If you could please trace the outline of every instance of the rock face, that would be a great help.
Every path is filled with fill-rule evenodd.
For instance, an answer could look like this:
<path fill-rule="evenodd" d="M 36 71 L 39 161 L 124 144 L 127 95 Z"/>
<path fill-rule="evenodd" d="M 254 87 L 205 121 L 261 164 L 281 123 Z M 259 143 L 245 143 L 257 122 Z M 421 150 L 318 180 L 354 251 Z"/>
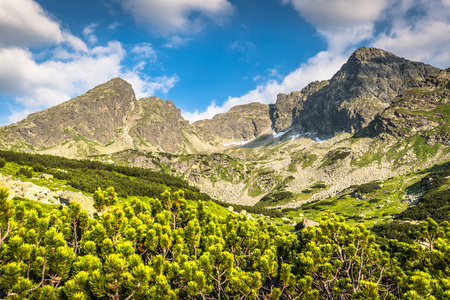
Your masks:
<path fill-rule="evenodd" d="M 106 83 L 96 87 L 85 94 L 61 104 L 37 113 L 31 114 L 25 119 L 17 123 L 3 127 L 1 131 L 3 138 L 6 138 L 8 143 L 12 143 L 16 141 L 22 141 L 36 148 L 46 147 L 60 143 L 66 140 L 82 137 L 101 144 L 105 144 L 119 136 L 118 129 L 126 125 L 127 119 L 137 106 L 134 92 L 130 84 L 119 78 L 114 78 Z"/>
<path fill-rule="evenodd" d="M 271 128 L 272 124 L 269 112 L 269 106 L 261 103 L 251 103 L 249 104 L 236 106 L 230 109 L 227 113 L 219 114 L 210 119 L 194 122 L 193 126 L 200 136 L 206 141 L 211 142 L 209 141 L 237 142 L 251 140 Z"/>
<path fill-rule="evenodd" d="M 327 85 L 311 95 L 304 101 L 302 113 L 293 121 L 293 125 L 307 131 L 314 131 L 326 135 L 331 135 L 340 131 L 355 132 L 368 124 L 375 116 L 386 108 L 399 93 L 414 85 L 440 70 L 439 69 L 422 63 L 410 61 L 383 50 L 363 47 L 354 52 L 348 60 L 332 78 Z"/>
<path fill-rule="evenodd" d="M 138 148 L 141 143 L 155 146 L 160 150 L 173 153 L 179 152 L 182 148 L 184 140 L 183 128 L 189 126 L 188 122 L 181 116 L 181 111 L 169 100 L 164 101 L 157 97 L 151 97 L 138 100 L 139 107 L 139 111 L 133 119 L 135 120 L 131 128 L 131 132 L 135 133 L 139 139 Z"/>
<path fill-rule="evenodd" d="M 226 113 L 217 115 L 211 119 L 198 121 L 191 125 L 181 116 L 181 112 L 172 102 L 153 97 L 137 100 L 130 84 L 119 78 L 115 78 L 104 84 L 97 86 L 85 94 L 61 104 L 40 112 L 32 114 L 20 122 L 0 128 L 0 148 L 59 155 L 78 158 L 96 154 L 106 154 L 131 149 L 177 153 L 215 152 L 223 148 L 220 144 L 248 141 L 255 138 L 272 129 L 279 133 L 293 127 L 302 132 L 314 132 L 328 137 L 340 131 L 354 132 L 369 124 L 376 116 L 389 106 L 397 95 L 412 87 L 416 86 L 426 78 L 440 71 L 434 67 L 400 58 L 391 53 L 375 48 L 361 48 L 354 52 L 338 72 L 330 80 L 312 82 L 301 91 L 288 94 L 279 94 L 275 105 L 268 105 L 257 103 L 235 106 Z M 376 131 L 388 126 L 379 118 L 372 130 Z M 437 140 L 446 138 L 443 133 L 434 136 Z M 431 119 L 427 122 L 437 122 Z"/>
<path fill-rule="evenodd" d="M 427 143 L 434 145 L 439 142 L 450 147 L 450 129 L 448 126 L 450 119 L 450 68 L 436 74 L 418 83 L 413 87 L 405 91 L 395 98 L 391 106 L 375 117 L 368 127 L 368 132 L 372 135 L 378 135 L 384 132 L 389 133 L 399 138 L 406 138 L 418 134 L 426 139 Z"/>
<path fill-rule="evenodd" d="M 323 81 L 316 81 L 312 82 L 305 87 L 302 91 L 294 91 L 288 95 L 282 93 L 277 95 L 277 99 L 275 104 L 271 115 L 273 124 L 273 127 L 276 132 L 281 132 L 286 130 L 292 126 L 295 120 L 299 118 L 302 110 L 304 101 L 311 95 L 329 84 L 329 81 L 325 80 Z"/>

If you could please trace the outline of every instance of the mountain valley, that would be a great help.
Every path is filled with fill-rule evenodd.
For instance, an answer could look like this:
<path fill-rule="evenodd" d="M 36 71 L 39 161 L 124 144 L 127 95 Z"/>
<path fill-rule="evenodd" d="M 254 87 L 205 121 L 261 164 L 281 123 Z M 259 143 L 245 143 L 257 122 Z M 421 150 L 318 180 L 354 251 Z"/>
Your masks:
<path fill-rule="evenodd" d="M 276 208 L 294 208 L 306 203 L 338 196 L 348 189 L 362 184 L 381 181 L 429 167 L 449 160 L 449 92 L 450 72 L 417 62 L 412 62 L 380 49 L 363 47 L 354 52 L 343 66 L 330 80 L 313 82 L 300 91 L 278 95 L 276 103 L 268 105 L 256 103 L 237 106 L 209 120 L 200 120 L 191 124 L 183 118 L 180 111 L 171 101 L 153 97 L 137 100 L 130 84 L 118 78 L 96 87 L 83 95 L 51 108 L 31 115 L 22 121 L 0 128 L 0 149 L 87 159 L 135 167 L 143 167 L 181 177 L 215 199 L 229 203 Z M 404 191 L 398 198 L 409 197 Z"/>

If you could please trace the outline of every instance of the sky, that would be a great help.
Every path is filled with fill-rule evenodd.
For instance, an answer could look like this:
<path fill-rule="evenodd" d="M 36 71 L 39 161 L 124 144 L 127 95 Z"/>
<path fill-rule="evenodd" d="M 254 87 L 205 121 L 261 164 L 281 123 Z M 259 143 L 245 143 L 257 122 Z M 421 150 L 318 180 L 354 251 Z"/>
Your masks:
<path fill-rule="evenodd" d="M 115 77 L 121 77 L 132 84 L 138 99 L 153 96 L 174 102 L 186 119 L 192 122 L 226 112 L 233 106 L 252 102 L 275 103 L 277 94 L 301 90 L 311 81 L 330 79 L 353 51 L 362 46 L 377 47 L 408 59 L 424 62 L 444 69 L 450 67 L 450 0 L 76 0 L 0 0 L 0 126 L 20 121 L 30 114 L 61 103 L 84 93 L 90 89 Z"/>

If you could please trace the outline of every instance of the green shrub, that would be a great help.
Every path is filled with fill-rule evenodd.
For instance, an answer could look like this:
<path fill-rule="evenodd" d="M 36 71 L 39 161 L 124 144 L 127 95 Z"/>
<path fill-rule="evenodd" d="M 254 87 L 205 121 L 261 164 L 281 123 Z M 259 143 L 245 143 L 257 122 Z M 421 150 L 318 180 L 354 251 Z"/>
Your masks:
<path fill-rule="evenodd" d="M 371 199 L 367 202 L 372 203 L 377 203 L 381 201 L 382 200 L 378 198 L 375 198 Z"/>
<path fill-rule="evenodd" d="M 310 193 L 313 191 L 309 189 L 304 189 L 306 190 L 302 190 L 302 193 Z"/>
<path fill-rule="evenodd" d="M 28 178 L 32 178 L 32 168 L 28 167 L 21 167 L 16 174 L 19 175 L 23 175 Z"/>
<path fill-rule="evenodd" d="M 322 183 L 318 183 L 314 185 L 310 188 L 320 189 L 328 187 L 324 184 Z"/>
<path fill-rule="evenodd" d="M 378 189 L 382 189 L 381 188 L 380 184 L 375 182 L 370 182 L 372 183 L 368 183 L 362 184 L 357 187 L 357 191 L 360 193 L 370 193 Z"/>
<path fill-rule="evenodd" d="M 45 172 L 46 168 L 42 165 L 38 163 L 33 165 L 33 170 L 36 172 Z"/>
<path fill-rule="evenodd" d="M 6 160 L 2 157 L 0 157 L 0 168 L 3 168 L 6 164 Z"/>

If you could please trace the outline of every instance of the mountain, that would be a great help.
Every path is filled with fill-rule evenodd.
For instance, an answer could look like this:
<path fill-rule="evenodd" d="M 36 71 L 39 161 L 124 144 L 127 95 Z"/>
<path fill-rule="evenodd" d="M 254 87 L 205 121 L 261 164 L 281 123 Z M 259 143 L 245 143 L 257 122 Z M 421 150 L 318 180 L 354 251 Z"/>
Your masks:
<path fill-rule="evenodd" d="M 226 113 L 216 115 L 211 119 L 201 120 L 193 123 L 196 130 L 206 142 L 238 142 L 250 140 L 271 129 L 272 124 L 269 113 L 270 111 L 269 105 L 258 103 L 252 103 L 244 105 L 239 105 L 232 108 Z"/>
<path fill-rule="evenodd" d="M 71 100 L 43 111 L 31 114 L 25 120 L 1 128 L 1 135 L 3 139 L 3 147 L 13 144 L 23 144 L 25 149 L 29 148 L 38 151 L 57 144 L 78 138 L 90 140 L 97 143 L 104 144 L 121 136 L 117 129 L 126 126 L 129 116 L 138 106 L 133 89 L 130 84 L 119 78 L 115 78 L 104 84 L 98 86 L 84 94 Z"/>
<path fill-rule="evenodd" d="M 399 93 L 414 85 L 438 71 L 440 69 L 418 62 L 414 62 L 398 57 L 391 53 L 380 49 L 362 47 L 355 51 L 337 73 L 327 82 L 314 85 L 313 93 L 301 92 L 307 94 L 306 98 L 295 102 L 293 113 L 292 123 L 283 126 L 279 130 L 292 126 L 306 132 L 315 132 L 327 136 L 331 136 L 340 131 L 355 132 L 368 124 L 375 116 L 386 108 Z M 275 107 L 279 106 L 277 101 Z"/>
<path fill-rule="evenodd" d="M 120 78 L 116 78 L 64 103 L 29 116 L 20 122 L 0 128 L 0 148 L 4 149 L 79 158 L 88 158 L 106 162 L 148 168 L 182 177 L 214 198 L 232 203 L 265 206 L 296 207 L 303 203 L 336 196 L 353 186 L 397 176 L 450 160 L 449 141 L 449 72 L 418 62 L 413 62 L 376 48 L 360 48 L 353 53 L 339 71 L 329 80 L 312 82 L 300 91 L 294 91 L 289 94 L 279 94 L 274 105 L 255 103 L 237 106 L 208 120 L 201 120 L 191 124 L 182 117 L 181 112 L 171 101 L 153 97 L 137 100 L 130 85 Z"/>
<path fill-rule="evenodd" d="M 278 94 L 277 97 L 276 104 L 274 105 L 272 117 L 273 123 L 273 127 L 276 132 L 282 132 L 292 127 L 295 122 L 300 116 L 304 102 L 312 95 L 329 84 L 328 79 L 323 81 L 315 81 L 309 84 L 301 91 L 295 91 L 287 95 L 282 93 Z"/>

